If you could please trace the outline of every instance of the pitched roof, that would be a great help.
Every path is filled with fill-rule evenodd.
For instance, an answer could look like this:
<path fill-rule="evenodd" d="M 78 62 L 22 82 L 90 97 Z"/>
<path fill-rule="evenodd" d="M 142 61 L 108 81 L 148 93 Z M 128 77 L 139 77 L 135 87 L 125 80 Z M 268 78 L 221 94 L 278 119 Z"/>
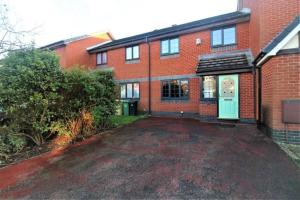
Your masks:
<path fill-rule="evenodd" d="M 110 37 L 109 38 L 113 39 L 114 38 L 110 32 L 102 31 L 94 33 L 91 34 L 87 34 L 70 38 L 63 40 L 58 41 L 44 46 L 40 47 L 40 49 L 48 49 L 53 50 L 64 46 L 69 43 L 84 39 L 91 37 L 96 36 L 100 34 L 106 34 Z"/>
<path fill-rule="evenodd" d="M 252 68 L 252 64 L 251 64 L 253 59 L 252 54 L 250 50 L 246 50 L 248 51 L 237 51 L 228 53 L 218 54 L 211 54 L 205 55 L 200 57 L 199 63 L 196 70 L 197 74 L 214 73 L 216 74 L 221 71 L 224 72 L 224 71 L 241 70 L 249 70 Z"/>
<path fill-rule="evenodd" d="M 83 39 L 90 37 L 90 35 L 83 35 L 75 37 L 74 37 L 63 40 L 58 41 L 44 46 L 40 47 L 40 49 L 48 49 L 53 50 L 61 47 L 64 46 L 69 43 L 72 42 Z"/>
<path fill-rule="evenodd" d="M 212 17 L 187 23 L 179 25 L 173 25 L 173 26 L 145 33 L 112 41 L 112 42 L 101 45 L 94 48 L 88 48 L 89 53 L 90 52 L 96 52 L 100 50 L 113 49 L 111 48 L 122 46 L 126 46 L 126 45 L 135 43 L 137 44 L 147 40 L 145 39 L 147 39 L 151 40 L 168 36 L 171 34 L 175 35 L 189 30 L 208 26 L 210 29 L 209 25 L 223 25 L 221 24 L 217 24 L 221 22 L 234 20 L 246 18 L 245 20 L 249 20 L 250 12 L 245 10 L 245 11 L 241 10 L 243 11 L 238 11 L 230 13 Z"/>
<path fill-rule="evenodd" d="M 262 51 L 262 52 L 267 53 L 269 52 L 281 42 L 294 28 L 300 24 L 300 15 L 298 16 L 296 16 L 294 20 L 288 25 L 279 33 L 273 38 L 270 42 Z"/>

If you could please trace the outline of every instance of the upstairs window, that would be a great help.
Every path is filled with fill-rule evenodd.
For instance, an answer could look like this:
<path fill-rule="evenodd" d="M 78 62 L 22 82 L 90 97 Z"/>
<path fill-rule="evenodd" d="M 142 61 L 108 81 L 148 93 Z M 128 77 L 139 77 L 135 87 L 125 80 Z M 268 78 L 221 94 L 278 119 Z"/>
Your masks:
<path fill-rule="evenodd" d="M 162 40 L 161 43 L 161 55 L 167 55 L 178 54 L 179 52 L 179 39 L 177 38 L 172 38 L 174 39 L 170 39 Z"/>
<path fill-rule="evenodd" d="M 139 59 L 139 47 L 137 44 L 136 46 L 128 47 L 126 49 L 126 60 L 135 60 Z"/>
<path fill-rule="evenodd" d="M 120 93 L 121 93 L 120 95 L 121 99 L 136 99 L 140 98 L 140 94 L 139 83 L 127 83 L 125 84 L 121 84 L 120 87 Z"/>
<path fill-rule="evenodd" d="M 97 53 L 96 60 L 96 64 L 99 65 L 107 64 L 107 52 L 100 52 L 102 53 Z"/>
<path fill-rule="evenodd" d="M 216 98 L 216 77 L 214 76 L 205 76 L 203 77 L 202 78 L 202 100 L 215 100 Z"/>
<path fill-rule="evenodd" d="M 236 44 L 236 28 L 234 27 L 229 27 L 227 28 L 217 29 L 212 31 L 211 35 L 212 39 L 211 38 L 212 45 L 213 47 L 222 46 L 231 45 Z"/>
<path fill-rule="evenodd" d="M 188 99 L 189 95 L 189 84 L 188 80 L 168 80 L 166 81 L 162 81 L 162 99 Z"/>

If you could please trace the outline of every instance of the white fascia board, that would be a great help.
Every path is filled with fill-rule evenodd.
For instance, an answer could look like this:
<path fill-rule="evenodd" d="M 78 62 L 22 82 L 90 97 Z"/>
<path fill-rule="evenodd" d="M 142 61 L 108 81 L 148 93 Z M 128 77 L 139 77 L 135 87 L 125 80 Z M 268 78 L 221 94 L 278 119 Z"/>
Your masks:
<path fill-rule="evenodd" d="M 260 66 L 260 64 L 264 62 L 267 58 L 271 56 L 275 56 L 278 52 L 280 50 L 300 31 L 300 24 L 298 24 L 282 41 L 278 44 L 268 53 L 259 61 L 257 65 Z"/>

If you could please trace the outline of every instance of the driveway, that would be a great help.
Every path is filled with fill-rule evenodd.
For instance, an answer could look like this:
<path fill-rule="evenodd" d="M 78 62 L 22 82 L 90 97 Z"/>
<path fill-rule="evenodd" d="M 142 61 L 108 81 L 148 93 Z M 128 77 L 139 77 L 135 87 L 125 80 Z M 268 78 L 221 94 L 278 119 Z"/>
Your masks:
<path fill-rule="evenodd" d="M 185 198 L 183 199 L 205 198 L 272 199 L 297 199 L 300 195 L 300 171 L 278 147 L 269 139 L 261 135 L 254 126 L 246 125 L 239 125 L 235 127 L 204 123 L 190 119 L 156 118 L 148 118 L 136 122 L 128 126 L 113 131 L 105 136 L 97 136 L 82 144 L 71 147 L 63 152 L 52 154 L 47 154 L 0 170 L 0 179 L 2 183 L 0 187 L 0 198 L 29 198 L 37 199 L 48 198 L 55 199 L 69 198 L 91 199 L 98 198 L 129 199 Z"/>

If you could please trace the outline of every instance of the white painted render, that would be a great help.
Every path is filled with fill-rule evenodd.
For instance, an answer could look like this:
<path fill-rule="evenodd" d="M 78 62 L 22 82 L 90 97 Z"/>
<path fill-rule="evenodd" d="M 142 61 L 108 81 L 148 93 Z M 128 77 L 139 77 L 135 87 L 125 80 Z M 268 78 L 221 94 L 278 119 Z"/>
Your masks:
<path fill-rule="evenodd" d="M 257 63 L 257 66 L 260 66 L 267 58 L 271 56 L 275 56 L 278 52 L 280 50 L 291 41 L 294 36 L 298 36 L 298 34 L 300 30 L 300 24 L 298 24 L 282 41 L 278 44 L 268 53 Z"/>
<path fill-rule="evenodd" d="M 287 44 L 282 47 L 282 49 L 288 49 L 299 48 L 299 37 L 298 35 L 299 33 L 295 35 Z"/>

